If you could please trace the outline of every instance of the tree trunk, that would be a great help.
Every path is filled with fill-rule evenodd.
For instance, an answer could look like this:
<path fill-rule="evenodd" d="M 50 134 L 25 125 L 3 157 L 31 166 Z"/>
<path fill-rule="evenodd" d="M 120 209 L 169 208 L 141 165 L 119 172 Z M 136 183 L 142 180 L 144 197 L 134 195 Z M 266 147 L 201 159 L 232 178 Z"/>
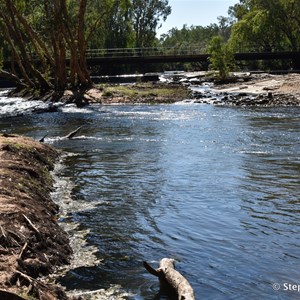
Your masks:
<path fill-rule="evenodd" d="M 193 289 L 189 283 L 179 272 L 175 270 L 174 265 L 174 259 L 164 258 L 160 261 L 160 265 L 158 269 L 154 269 L 146 262 L 144 262 L 144 266 L 149 273 L 158 277 L 159 278 L 161 287 L 167 284 L 170 287 L 175 291 L 178 297 L 178 300 L 195 300 L 194 292 Z"/>
<path fill-rule="evenodd" d="M 85 36 L 85 26 L 84 17 L 86 12 L 87 0 L 81 0 L 79 9 L 78 14 L 77 36 L 77 45 L 79 56 L 79 64 L 82 71 L 84 75 L 87 86 L 92 84 L 86 62 L 86 52 L 87 44 Z"/>
<path fill-rule="evenodd" d="M 66 62 L 66 44 L 64 34 L 64 22 L 62 12 L 62 6 L 63 4 L 59 1 L 54 1 L 54 15 L 53 13 L 54 18 L 52 24 L 53 30 L 52 28 L 51 38 L 53 45 L 53 51 L 55 58 L 55 88 L 59 91 L 63 91 L 66 87 L 68 79 L 67 69 Z"/>
<path fill-rule="evenodd" d="M 62 0 L 62 5 L 61 12 L 64 18 L 64 27 L 63 31 L 66 42 L 70 49 L 70 57 L 71 79 L 73 80 L 72 85 L 76 86 L 87 87 L 92 84 L 87 68 L 85 56 L 86 46 L 86 41 L 84 35 L 84 17 L 86 10 L 87 0 L 81 0 L 80 5 L 78 11 L 77 26 L 74 33 L 69 25 L 68 18 L 68 12 L 65 0 Z"/>

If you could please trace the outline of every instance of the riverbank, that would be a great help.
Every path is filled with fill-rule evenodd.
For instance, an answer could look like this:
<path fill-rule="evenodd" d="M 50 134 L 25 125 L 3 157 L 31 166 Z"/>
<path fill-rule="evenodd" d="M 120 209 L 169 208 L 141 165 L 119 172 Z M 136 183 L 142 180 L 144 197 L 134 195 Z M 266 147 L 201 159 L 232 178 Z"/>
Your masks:
<path fill-rule="evenodd" d="M 274 75 L 265 73 L 259 74 L 254 74 L 248 73 L 241 77 L 235 83 L 216 85 L 215 88 L 215 92 L 221 95 L 221 100 L 224 104 L 238 106 L 265 106 L 269 107 L 280 106 L 300 106 L 300 74 L 293 73 L 282 75 Z"/>
<path fill-rule="evenodd" d="M 80 107 L 93 103 L 105 105 L 140 104 L 168 104 L 182 101 L 195 103 L 234 106 L 262 106 L 266 107 L 283 106 L 300 106 L 300 74 L 294 73 L 279 75 L 275 75 L 267 73 L 234 73 L 226 83 L 220 83 L 214 73 L 202 71 L 200 72 L 171 72 L 162 74 L 159 81 L 128 83 L 117 84 L 115 83 L 96 84 L 91 88 L 84 90 L 57 92 L 51 91 L 42 96 L 32 96 L 30 93 L 22 91 L 16 94 L 12 89 L 8 96 L 15 96 L 25 98 L 28 100 L 40 100 L 44 103 L 48 103 L 47 107 L 37 108 L 35 112 L 56 111 L 62 106 L 73 103 Z"/>
<path fill-rule="evenodd" d="M 53 167 L 54 162 L 59 153 L 53 148 L 34 141 L 31 139 L 15 135 L 1 134 L 0 139 L 0 257 L 0 290 L 8 291 L 21 296 L 25 299 L 61 300 L 68 299 L 62 289 L 54 285 L 47 284 L 40 278 L 52 273 L 57 267 L 68 263 L 72 252 L 67 235 L 57 223 L 58 206 L 52 201 L 50 194 L 52 187 L 52 178 L 49 172 Z"/>

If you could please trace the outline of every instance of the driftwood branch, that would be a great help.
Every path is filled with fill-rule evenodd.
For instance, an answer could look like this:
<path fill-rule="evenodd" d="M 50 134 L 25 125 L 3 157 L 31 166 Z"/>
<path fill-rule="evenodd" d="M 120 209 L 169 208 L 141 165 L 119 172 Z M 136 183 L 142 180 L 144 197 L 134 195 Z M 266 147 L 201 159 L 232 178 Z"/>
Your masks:
<path fill-rule="evenodd" d="M 71 139 L 80 131 L 83 126 L 78 127 L 76 130 L 75 130 L 71 132 L 67 135 L 66 134 L 65 138 Z"/>
<path fill-rule="evenodd" d="M 71 139 L 81 130 L 83 126 L 81 126 L 79 127 L 62 138 Z M 43 137 L 38 140 L 38 141 L 42 143 L 46 140 L 45 139 L 48 135 L 48 133 L 46 133 Z"/>
<path fill-rule="evenodd" d="M 166 284 L 174 290 L 178 296 L 178 300 L 195 300 L 194 292 L 193 289 L 185 277 L 182 276 L 179 272 L 175 270 L 174 264 L 174 260 L 169 258 L 163 258 L 160 262 L 159 268 L 155 269 L 153 268 L 146 262 L 143 263 L 147 271 L 153 275 L 158 277 L 160 281 L 160 285 L 163 286 Z"/>
<path fill-rule="evenodd" d="M 3 78 L 14 81 L 15 82 L 20 85 L 22 85 L 22 83 L 18 77 L 14 74 L 1 69 L 0 72 L 0 78 Z M 24 84 L 23 86 L 25 86 Z"/>

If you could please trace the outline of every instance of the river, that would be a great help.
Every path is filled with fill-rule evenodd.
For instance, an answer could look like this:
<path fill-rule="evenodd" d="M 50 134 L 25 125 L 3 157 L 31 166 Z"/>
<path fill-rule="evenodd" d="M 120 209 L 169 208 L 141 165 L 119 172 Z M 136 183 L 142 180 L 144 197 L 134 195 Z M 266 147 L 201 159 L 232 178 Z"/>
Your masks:
<path fill-rule="evenodd" d="M 62 223 L 76 223 L 76 230 L 86 231 L 86 242 L 81 246 L 100 260 L 88 266 L 75 266 L 59 280 L 68 290 L 85 291 L 106 290 L 106 299 L 156 299 L 159 288 L 158 279 L 144 269 L 142 263 L 145 259 L 155 268 L 163 256 L 176 259 L 176 268 L 189 280 L 195 291 L 196 299 L 299 299 L 300 270 L 300 108 L 245 108 L 190 104 L 118 106 L 91 105 L 80 110 L 71 105 L 60 108 L 58 112 L 35 114 L 28 113 L 12 117 L 6 117 L 7 105 L 13 105 L 13 100 L 2 97 L 0 101 L 0 131 L 25 135 L 38 139 L 48 132 L 45 142 L 63 150 L 68 153 L 59 172 L 60 179 L 69 182 L 69 200 L 64 203 L 66 209 L 62 214 Z M 60 138 L 81 125 L 84 125 L 78 136 L 71 140 Z"/>

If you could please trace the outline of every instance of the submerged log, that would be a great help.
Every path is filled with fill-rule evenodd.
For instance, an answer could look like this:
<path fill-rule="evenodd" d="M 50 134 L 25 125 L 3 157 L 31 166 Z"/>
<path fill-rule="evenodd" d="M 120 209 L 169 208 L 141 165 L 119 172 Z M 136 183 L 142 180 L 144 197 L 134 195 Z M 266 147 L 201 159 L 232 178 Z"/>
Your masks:
<path fill-rule="evenodd" d="M 64 138 L 71 139 L 80 131 L 83 126 L 81 126 L 79 127 L 65 136 L 64 137 Z M 45 138 L 49 135 L 48 134 L 47 132 L 43 137 L 38 140 L 39 142 L 43 143 L 45 142 Z"/>
<path fill-rule="evenodd" d="M 144 266 L 148 272 L 155 276 L 159 277 L 161 287 L 166 285 L 166 284 L 176 292 L 178 300 L 195 300 L 194 292 L 192 287 L 189 283 L 185 277 L 175 270 L 174 264 L 174 260 L 169 258 L 163 258 L 160 262 L 159 268 L 155 269 L 150 266 L 147 262 L 143 262 Z"/>
<path fill-rule="evenodd" d="M 48 133 L 46 133 L 43 137 L 38 140 L 39 142 L 44 143 L 45 139 L 48 135 Z"/>

